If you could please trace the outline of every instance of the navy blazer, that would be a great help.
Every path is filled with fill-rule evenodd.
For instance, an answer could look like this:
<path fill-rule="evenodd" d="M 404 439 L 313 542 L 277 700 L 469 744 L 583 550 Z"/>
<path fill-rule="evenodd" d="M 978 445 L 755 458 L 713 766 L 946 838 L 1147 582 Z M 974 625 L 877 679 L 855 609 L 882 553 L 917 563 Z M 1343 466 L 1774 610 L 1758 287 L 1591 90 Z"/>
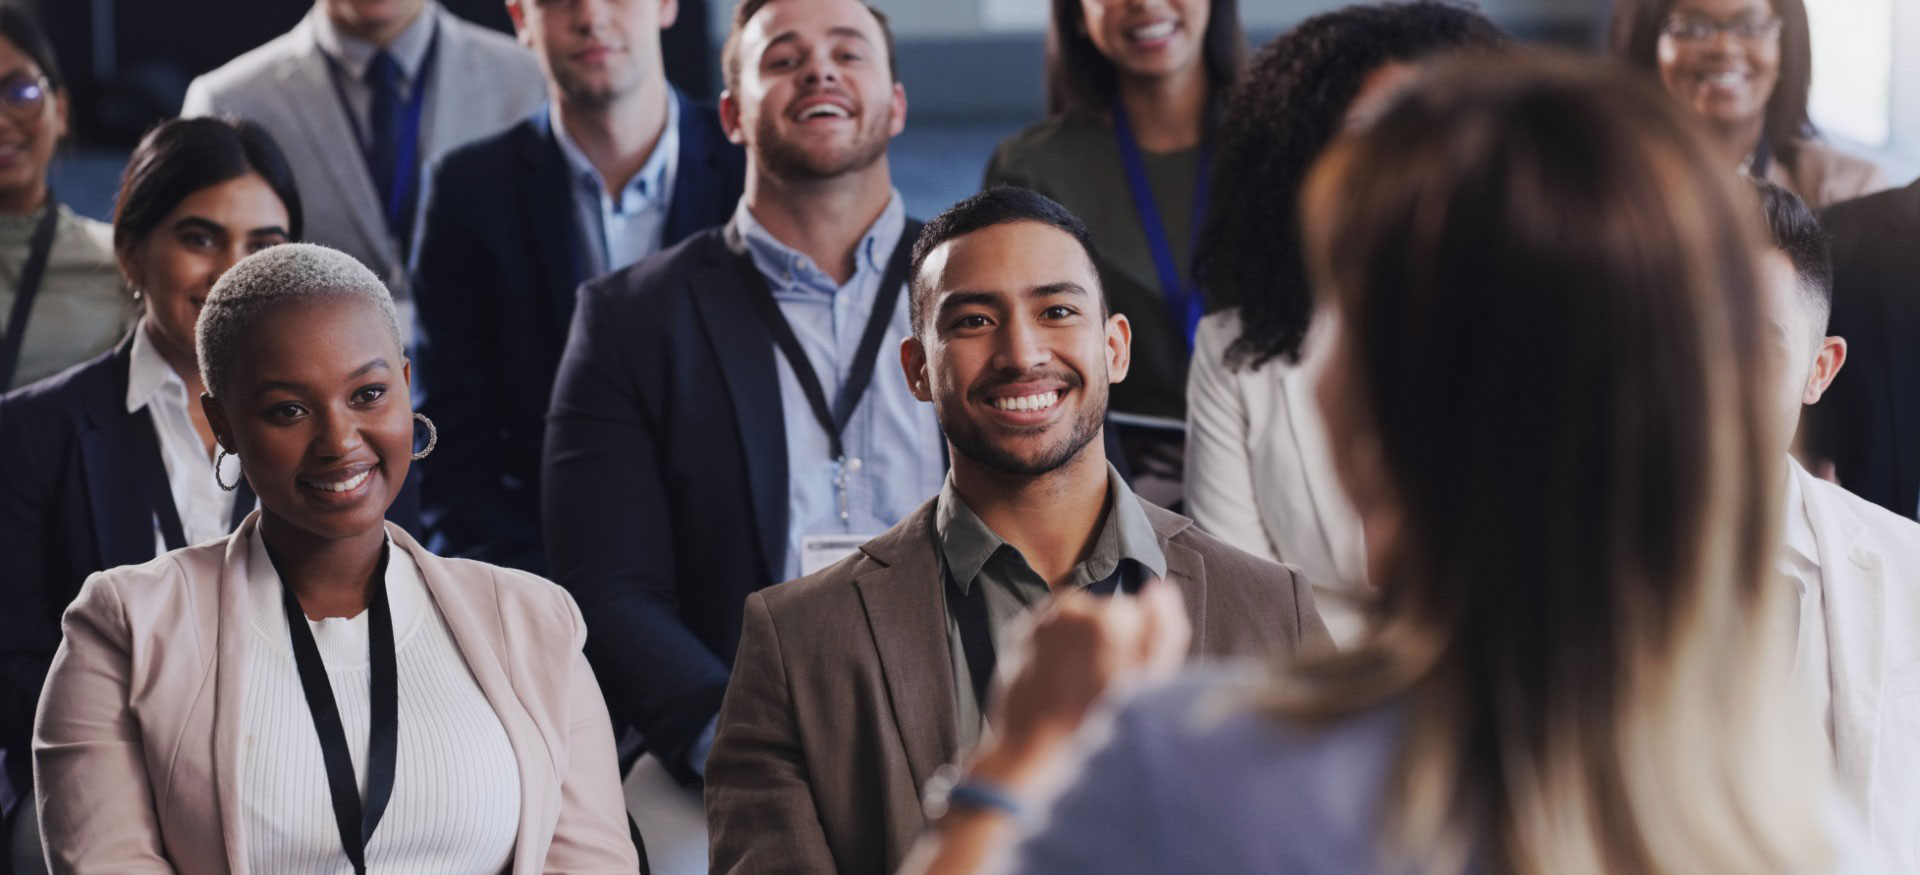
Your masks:
<path fill-rule="evenodd" d="M 577 287 L 590 278 L 583 264 L 569 169 L 544 109 L 515 127 L 451 153 L 437 170 L 416 259 L 413 283 L 417 328 L 413 370 L 419 408 L 437 423 L 442 439 L 436 454 L 424 462 L 423 507 L 429 547 L 437 553 L 475 558 L 539 573 L 547 571 L 540 533 L 539 488 L 545 416 L 554 374 L 566 343 Z M 662 244 L 667 246 L 728 219 L 742 194 L 744 152 L 726 140 L 712 106 L 693 102 L 675 90 L 679 106 L 679 158 Z"/>
<path fill-rule="evenodd" d="M 637 726 L 647 746 L 684 778 L 686 753 L 719 709 L 739 636 L 744 601 L 750 593 L 783 579 L 788 469 L 775 346 L 749 295 L 765 291 L 744 287 L 723 227 L 715 228 L 580 289 L 571 336 L 554 383 L 546 443 L 542 508 L 552 577 L 574 595 L 590 628 L 585 650 L 601 682 L 613 718 Z"/>
<path fill-rule="evenodd" d="M 1849 490 L 1910 520 L 1920 513 L 1920 250 L 1913 245 L 1920 237 L 1920 180 L 1906 187 L 1835 205 L 1822 216 L 1832 239 L 1834 297 L 1829 332 L 1848 340 L 1848 359 L 1821 401 L 1806 414 L 1807 446 L 1812 456 L 1833 461 L 1841 484 Z"/>
<path fill-rule="evenodd" d="M 26 751 L 41 684 L 61 637 L 60 618 L 88 576 L 103 569 L 146 562 L 156 556 L 155 531 L 157 515 L 176 516 L 166 482 L 158 437 L 147 411 L 126 411 L 133 334 L 129 334 L 112 349 L 66 371 L 0 397 L 0 545 L 0 661 L 0 744 L 16 787 L 26 787 Z M 418 489 L 411 474 L 387 516 L 412 532 L 419 529 Z M 243 477 L 230 525 L 236 528 L 256 503 Z"/>

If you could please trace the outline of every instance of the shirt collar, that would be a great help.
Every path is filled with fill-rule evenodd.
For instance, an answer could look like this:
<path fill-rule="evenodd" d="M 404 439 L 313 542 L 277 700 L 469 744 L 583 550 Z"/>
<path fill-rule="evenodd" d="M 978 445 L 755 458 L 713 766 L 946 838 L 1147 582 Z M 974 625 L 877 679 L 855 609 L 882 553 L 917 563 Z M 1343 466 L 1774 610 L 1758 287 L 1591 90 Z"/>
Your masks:
<path fill-rule="evenodd" d="M 165 401 L 170 396 L 185 401 L 186 385 L 149 339 L 144 326 L 136 325 L 131 345 L 126 409 L 130 414 L 158 401 Z"/>
<path fill-rule="evenodd" d="M 743 241 L 756 267 L 777 288 L 788 289 L 801 285 L 800 280 L 809 277 L 825 277 L 808 256 L 784 244 L 756 220 L 743 196 L 730 222 L 733 232 Z M 887 262 L 905 230 L 905 213 L 903 200 L 897 189 L 891 189 L 887 206 L 867 230 L 856 250 L 856 280 L 865 273 L 883 273 Z"/>
<path fill-rule="evenodd" d="M 1157 536 L 1139 501 L 1113 466 L 1107 464 L 1109 509 L 1092 551 L 1082 564 L 1088 584 L 1111 576 L 1122 560 L 1132 560 L 1144 566 L 1155 576 L 1165 576 L 1167 564 Z M 962 592 L 967 592 L 986 564 L 1001 548 L 1014 549 L 988 527 L 958 495 L 950 472 L 936 503 L 935 528 L 947 567 Z"/>
<path fill-rule="evenodd" d="M 282 581 L 273 565 L 256 518 L 248 538 L 247 555 L 243 569 L 251 605 L 253 627 L 271 640 L 289 643 L 283 603 Z M 383 546 L 387 556 L 384 580 L 393 632 L 397 644 L 402 643 L 428 604 L 429 595 L 420 569 L 408 551 L 395 544 L 389 532 Z M 367 654 L 362 650 L 337 666 L 364 665 Z M 319 641 L 323 651 L 327 643 Z"/>
<path fill-rule="evenodd" d="M 340 65 L 346 75 L 357 81 L 362 81 L 373 58 L 380 48 L 372 43 L 341 31 L 325 13 L 320 4 L 315 4 L 311 14 L 315 41 L 322 51 Z M 427 2 L 414 20 L 386 49 L 399 65 L 404 83 L 416 79 L 432 41 L 438 10 L 437 2 Z"/>
<path fill-rule="evenodd" d="M 1803 477 L 1811 477 L 1797 461 L 1790 459 L 1784 506 L 1787 515 L 1783 532 L 1783 546 L 1794 556 L 1811 567 L 1818 568 L 1818 548 L 1808 505 L 1806 492 L 1801 483 Z"/>
<path fill-rule="evenodd" d="M 679 149 L 679 99 L 671 90 L 667 96 L 667 116 L 664 127 L 646 161 L 624 188 L 623 199 L 630 196 L 636 200 L 632 205 L 622 205 L 622 212 L 629 212 L 649 206 L 666 193 L 674 161 Z M 603 201 L 608 199 L 604 179 L 588 159 L 563 124 L 557 103 L 548 101 L 548 123 L 578 187 L 589 190 Z"/>

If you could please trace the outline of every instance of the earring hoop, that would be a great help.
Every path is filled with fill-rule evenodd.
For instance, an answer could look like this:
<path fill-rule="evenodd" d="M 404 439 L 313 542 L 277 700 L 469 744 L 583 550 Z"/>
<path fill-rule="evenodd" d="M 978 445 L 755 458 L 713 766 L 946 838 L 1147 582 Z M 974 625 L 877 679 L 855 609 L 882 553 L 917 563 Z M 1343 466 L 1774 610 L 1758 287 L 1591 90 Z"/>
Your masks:
<path fill-rule="evenodd" d="M 426 447 L 410 455 L 413 460 L 422 460 L 432 453 L 437 444 L 437 429 L 432 421 L 426 416 L 419 412 L 414 412 L 413 417 L 429 429 L 429 437 Z"/>
<path fill-rule="evenodd" d="M 221 465 L 226 457 L 231 456 L 237 458 L 237 454 L 230 453 L 223 447 L 215 459 L 212 473 L 217 485 L 222 489 L 230 492 L 235 490 L 244 476 L 244 472 L 231 486 L 221 480 Z"/>

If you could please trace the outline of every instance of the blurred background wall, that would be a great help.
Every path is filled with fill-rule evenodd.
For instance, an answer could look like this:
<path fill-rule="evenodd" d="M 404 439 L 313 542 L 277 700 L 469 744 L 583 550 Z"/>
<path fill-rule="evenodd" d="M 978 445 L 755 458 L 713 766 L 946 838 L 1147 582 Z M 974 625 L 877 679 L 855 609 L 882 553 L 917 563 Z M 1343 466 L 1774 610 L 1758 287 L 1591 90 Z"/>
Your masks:
<path fill-rule="evenodd" d="M 62 198 L 84 212 L 105 219 L 125 152 L 149 124 L 175 113 L 190 79 L 289 29 L 311 6 L 310 0 L 28 0 L 38 4 L 71 83 L 74 138 L 55 171 Z M 876 0 L 891 20 L 899 42 L 901 76 L 910 98 L 909 125 L 893 152 L 897 181 L 913 212 L 926 216 L 974 189 L 994 143 L 1043 114 L 1042 63 L 1046 0 Z M 1911 176 L 1920 155 L 1920 52 L 1895 52 L 1895 45 L 1920 45 L 1920 0 L 1809 0 L 1816 42 L 1816 119 L 1835 137 L 1890 164 L 1896 178 Z M 726 33 L 733 0 L 680 0 L 681 18 L 665 39 L 670 78 L 686 91 L 711 98 L 719 92 L 718 45 Z M 1482 0 L 1480 7 L 1524 40 L 1598 50 L 1610 0 Z M 1242 0 L 1242 19 L 1256 48 L 1304 16 L 1341 5 L 1337 0 Z M 441 0 L 461 16 L 510 32 L 502 0 Z"/>

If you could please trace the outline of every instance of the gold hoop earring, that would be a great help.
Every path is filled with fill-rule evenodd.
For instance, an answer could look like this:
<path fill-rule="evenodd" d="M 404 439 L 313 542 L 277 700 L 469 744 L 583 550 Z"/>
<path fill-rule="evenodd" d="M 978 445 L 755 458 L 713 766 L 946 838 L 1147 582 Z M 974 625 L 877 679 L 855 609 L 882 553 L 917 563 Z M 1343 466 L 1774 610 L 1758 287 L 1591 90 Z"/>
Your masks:
<path fill-rule="evenodd" d="M 221 465 L 226 457 L 231 456 L 237 458 L 237 454 L 230 453 L 223 447 L 215 459 L 212 473 L 217 485 L 225 491 L 235 491 L 244 475 L 242 471 L 242 478 L 237 478 L 231 486 L 221 480 Z"/>
<path fill-rule="evenodd" d="M 428 428 L 429 434 L 427 445 L 422 449 L 411 454 L 412 460 L 420 460 L 426 458 L 434 449 L 437 444 L 437 429 L 432 421 L 426 416 L 419 412 L 414 412 L 413 417 Z"/>

